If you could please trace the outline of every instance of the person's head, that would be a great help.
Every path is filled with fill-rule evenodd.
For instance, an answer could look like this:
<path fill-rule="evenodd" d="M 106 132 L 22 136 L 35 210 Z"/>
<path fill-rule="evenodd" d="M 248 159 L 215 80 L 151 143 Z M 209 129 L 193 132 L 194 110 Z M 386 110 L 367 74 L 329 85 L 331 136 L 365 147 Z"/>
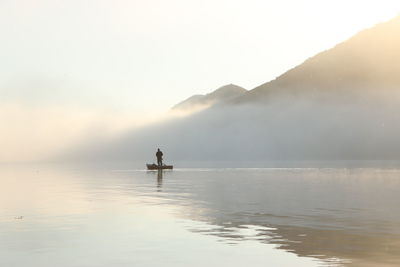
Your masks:
<path fill-rule="evenodd" d="M 158 151 L 160 151 L 159 147 L 157 150 Z"/>

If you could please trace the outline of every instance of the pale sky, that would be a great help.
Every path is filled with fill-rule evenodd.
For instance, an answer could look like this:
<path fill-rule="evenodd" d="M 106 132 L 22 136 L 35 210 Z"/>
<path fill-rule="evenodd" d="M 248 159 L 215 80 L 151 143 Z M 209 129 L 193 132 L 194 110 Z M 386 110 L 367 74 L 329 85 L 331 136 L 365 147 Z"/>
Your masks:
<path fill-rule="evenodd" d="M 135 0 L 0 0 L 0 96 L 3 101 L 16 101 L 26 105 L 61 105 L 90 108 L 96 107 L 134 111 L 164 110 L 193 94 L 206 93 L 228 83 L 232 83 L 251 89 L 274 78 L 318 52 L 329 48 L 363 29 L 396 16 L 400 11 L 400 0 L 357 1 L 345 0 L 282 0 L 278 1 L 258 0 Z"/>

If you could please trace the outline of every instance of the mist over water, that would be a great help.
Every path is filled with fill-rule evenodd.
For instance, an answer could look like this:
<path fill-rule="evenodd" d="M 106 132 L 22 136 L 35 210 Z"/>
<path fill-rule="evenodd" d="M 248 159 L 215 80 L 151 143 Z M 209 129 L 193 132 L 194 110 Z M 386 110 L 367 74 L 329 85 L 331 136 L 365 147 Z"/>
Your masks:
<path fill-rule="evenodd" d="M 79 148 L 71 154 L 71 158 L 75 157 L 90 160 L 152 160 L 155 149 L 161 147 L 169 161 L 268 161 L 281 160 L 285 161 L 352 160 L 396 160 L 400 158 L 400 145 L 397 139 L 400 133 L 398 111 L 399 95 L 397 91 L 388 89 L 384 96 L 368 91 L 357 92 L 344 97 L 329 93 L 321 94 L 311 94 L 304 96 L 283 95 L 271 96 L 270 101 L 253 104 L 221 104 L 185 117 L 169 119 L 140 129 L 125 133 L 120 137 L 107 143 L 95 144 L 91 147 Z"/>
<path fill-rule="evenodd" d="M 400 16 L 389 21 L 360 32 L 348 40 L 314 56 L 273 80 L 248 91 L 237 86 L 231 85 L 203 96 L 199 101 L 198 95 L 178 104 L 185 107 L 186 116 L 178 117 L 168 114 L 155 122 L 146 115 L 128 109 L 123 112 L 101 112 L 94 110 L 94 115 L 85 115 L 82 109 L 66 108 L 62 105 L 74 103 L 75 97 L 66 90 L 64 85 L 55 86 L 55 95 L 49 98 L 51 87 L 43 87 L 47 83 L 31 84 L 22 82 L 23 86 L 12 90 L 3 90 L 5 101 L 20 101 L 35 105 L 35 109 L 23 107 L 20 116 L 16 116 L 19 110 L 0 110 L 6 119 L 2 129 L 6 136 L 2 144 L 6 149 L 0 156 L 0 162 L 5 159 L 16 160 L 20 154 L 23 159 L 37 159 L 77 161 L 143 161 L 152 160 L 155 149 L 160 146 L 165 152 L 166 159 L 173 161 L 267 161 L 384 160 L 400 160 L 400 146 L 396 139 L 399 134 L 399 70 L 400 54 L 398 49 L 399 43 Z M 90 95 L 96 91 L 92 88 L 82 103 L 105 105 L 109 99 L 110 107 L 125 106 L 129 101 L 129 97 L 118 103 L 104 95 Z M 147 126 L 133 128 L 137 119 L 145 122 Z M 61 105 L 59 111 L 50 104 Z M 191 103 L 197 99 L 198 105 L 185 105 Z M 218 102 L 223 95 L 230 96 Z M 30 132 L 26 136 L 21 132 Z"/>

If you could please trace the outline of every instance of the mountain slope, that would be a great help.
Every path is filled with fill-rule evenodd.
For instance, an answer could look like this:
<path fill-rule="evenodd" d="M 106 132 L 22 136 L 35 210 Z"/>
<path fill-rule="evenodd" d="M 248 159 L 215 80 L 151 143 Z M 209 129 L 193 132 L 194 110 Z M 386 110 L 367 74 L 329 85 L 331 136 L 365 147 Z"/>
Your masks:
<path fill-rule="evenodd" d="M 236 102 L 244 102 L 264 100 L 274 95 L 290 94 L 295 96 L 309 94 L 313 95 L 321 93 L 331 93 L 336 91 L 336 93 L 353 93 L 359 90 L 378 90 L 390 88 L 398 88 L 400 84 L 400 16 L 387 22 L 379 24 L 372 28 L 363 31 L 346 41 L 305 61 L 304 63 L 292 69 L 270 82 L 265 83 L 250 91 L 244 96 L 236 100 Z"/>
<path fill-rule="evenodd" d="M 227 101 L 233 99 L 242 95 L 247 92 L 247 90 L 239 86 L 233 84 L 229 84 L 221 87 L 214 91 L 208 94 L 204 95 L 196 95 L 192 96 L 185 100 L 179 103 L 172 108 L 172 110 L 177 111 L 182 111 L 197 110 L 215 105 L 215 104 Z"/>

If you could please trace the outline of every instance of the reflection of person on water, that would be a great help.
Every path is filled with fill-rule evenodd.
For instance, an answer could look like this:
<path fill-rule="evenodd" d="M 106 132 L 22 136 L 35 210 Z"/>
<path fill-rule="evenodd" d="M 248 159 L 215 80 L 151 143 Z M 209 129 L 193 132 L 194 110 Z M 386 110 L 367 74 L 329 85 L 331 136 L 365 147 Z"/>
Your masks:
<path fill-rule="evenodd" d="M 156 191 L 161 192 L 162 185 L 163 179 L 163 170 L 159 169 L 158 171 L 157 178 L 157 186 L 158 190 Z"/>
<path fill-rule="evenodd" d="M 159 148 L 158 149 L 156 153 L 157 161 L 158 166 L 162 166 L 162 160 L 163 154 Z"/>

